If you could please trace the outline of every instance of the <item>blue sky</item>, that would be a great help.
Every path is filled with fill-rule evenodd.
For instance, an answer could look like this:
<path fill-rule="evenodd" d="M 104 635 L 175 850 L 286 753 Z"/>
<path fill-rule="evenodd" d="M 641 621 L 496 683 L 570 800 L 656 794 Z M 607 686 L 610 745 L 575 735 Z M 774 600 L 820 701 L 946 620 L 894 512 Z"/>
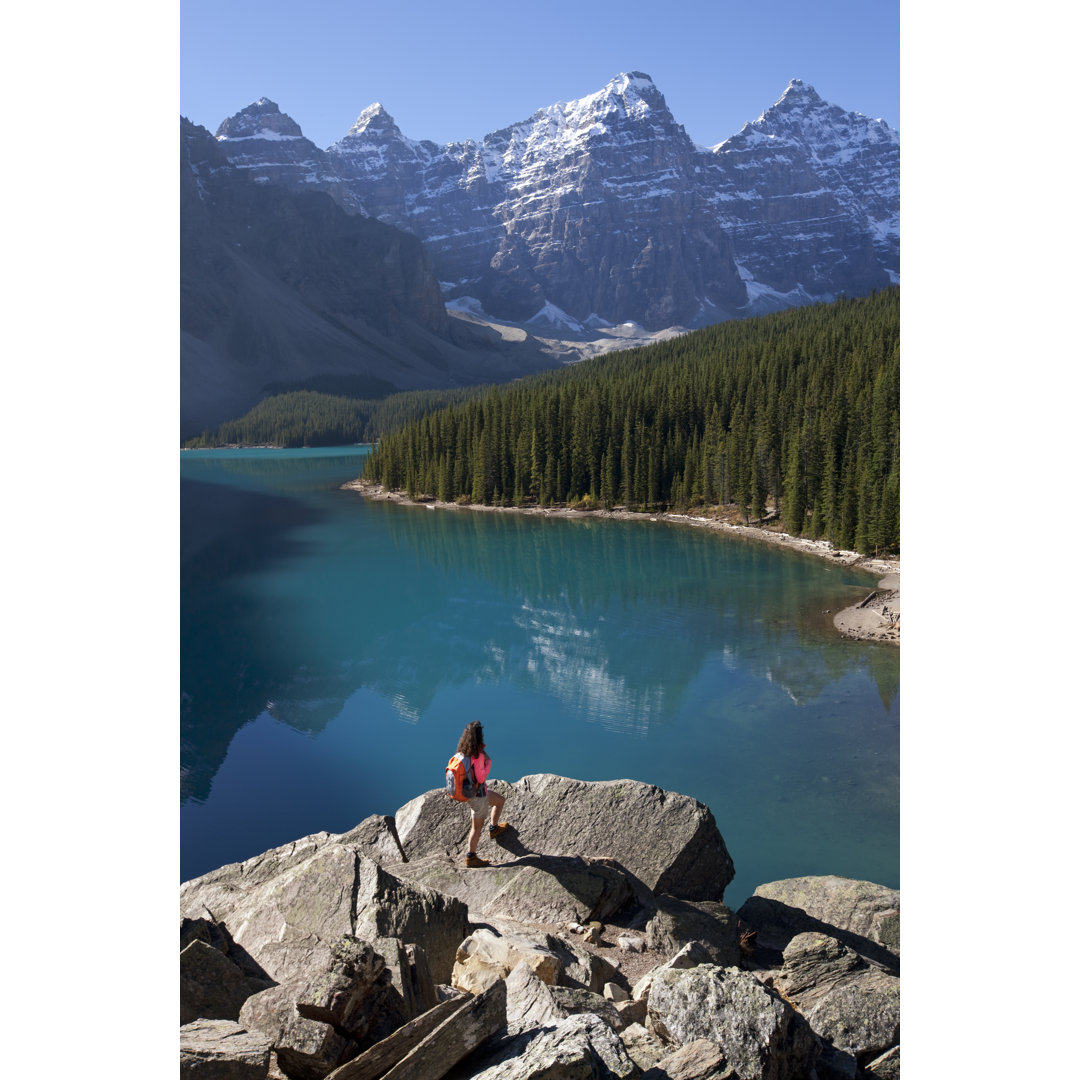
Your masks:
<path fill-rule="evenodd" d="M 535 4 L 483 1 L 401 0 L 396 4 L 351 0 L 180 0 L 180 113 L 214 132 L 221 121 L 260 97 L 270 97 L 323 149 L 344 135 L 365 106 L 380 100 L 406 136 L 440 143 L 476 138 L 528 116 L 542 106 L 591 94 L 620 72 L 638 70 L 651 75 L 676 118 L 696 142 L 710 146 L 732 135 L 776 100 L 792 78 L 801 78 L 832 103 L 885 120 L 900 129 L 900 0 L 776 0 L 768 4 L 722 0 L 626 0 L 617 4 L 556 0 Z"/>

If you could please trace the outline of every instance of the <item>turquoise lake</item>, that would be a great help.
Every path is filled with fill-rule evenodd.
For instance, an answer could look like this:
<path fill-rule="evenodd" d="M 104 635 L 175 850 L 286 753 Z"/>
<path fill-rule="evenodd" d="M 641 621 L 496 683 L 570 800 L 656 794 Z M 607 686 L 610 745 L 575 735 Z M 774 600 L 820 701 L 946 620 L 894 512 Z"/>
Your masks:
<path fill-rule="evenodd" d="M 442 771 L 466 722 L 482 720 L 496 776 L 509 782 L 542 771 L 589 780 L 631 778 L 693 796 L 710 806 L 737 869 L 724 900 L 735 909 L 761 882 L 808 874 L 841 874 L 899 888 L 899 649 L 840 639 L 824 612 L 862 598 L 875 579 L 809 556 L 684 525 L 431 509 L 370 502 L 338 488 L 359 473 L 365 447 L 316 450 L 189 451 L 181 453 L 181 880 L 321 830 L 341 833 L 373 813 L 392 814 L 410 798 L 442 784 Z"/>

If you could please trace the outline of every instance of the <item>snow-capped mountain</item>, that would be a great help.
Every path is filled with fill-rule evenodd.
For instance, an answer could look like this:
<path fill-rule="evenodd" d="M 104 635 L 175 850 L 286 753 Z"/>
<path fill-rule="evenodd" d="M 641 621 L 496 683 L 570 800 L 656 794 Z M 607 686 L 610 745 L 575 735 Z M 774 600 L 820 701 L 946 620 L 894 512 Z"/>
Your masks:
<path fill-rule="evenodd" d="M 774 106 L 713 149 L 695 145 L 672 116 L 661 93 L 646 74 L 620 74 L 594 95 L 541 108 L 532 117 L 474 141 L 438 145 L 406 138 L 380 103 L 365 109 L 347 134 L 323 152 L 303 137 L 298 126 L 264 98 L 222 124 L 217 137 L 230 161 L 261 181 L 328 191 L 347 211 L 372 216 L 418 235 L 424 242 L 447 299 L 475 297 L 488 313 L 509 320 L 565 321 L 567 326 L 635 321 L 646 327 L 693 326 L 839 295 L 858 295 L 899 280 L 899 135 L 888 125 L 824 102 L 812 88 L 794 79 Z"/>

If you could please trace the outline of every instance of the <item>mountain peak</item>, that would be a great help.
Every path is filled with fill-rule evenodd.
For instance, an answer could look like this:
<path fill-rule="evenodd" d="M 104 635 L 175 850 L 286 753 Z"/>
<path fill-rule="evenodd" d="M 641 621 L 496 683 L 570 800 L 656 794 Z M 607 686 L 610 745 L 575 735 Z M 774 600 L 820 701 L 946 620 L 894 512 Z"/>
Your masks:
<path fill-rule="evenodd" d="M 393 118 L 380 102 L 375 102 L 364 109 L 348 132 L 346 137 L 368 133 L 379 136 L 401 137 L 401 133 Z"/>
<path fill-rule="evenodd" d="M 215 135 L 218 140 L 248 138 L 278 139 L 303 137 L 301 128 L 291 117 L 281 112 L 277 104 L 266 97 L 262 97 L 221 123 Z"/>
<path fill-rule="evenodd" d="M 610 80 L 607 86 L 621 94 L 632 88 L 637 91 L 650 90 L 656 91 L 655 83 L 648 74 L 638 71 L 634 71 L 626 73 L 620 73 Z"/>
<path fill-rule="evenodd" d="M 813 104 L 823 101 L 820 96 L 813 87 L 805 83 L 801 79 L 792 78 L 776 105 L 786 101 L 793 102 L 803 102 Z"/>

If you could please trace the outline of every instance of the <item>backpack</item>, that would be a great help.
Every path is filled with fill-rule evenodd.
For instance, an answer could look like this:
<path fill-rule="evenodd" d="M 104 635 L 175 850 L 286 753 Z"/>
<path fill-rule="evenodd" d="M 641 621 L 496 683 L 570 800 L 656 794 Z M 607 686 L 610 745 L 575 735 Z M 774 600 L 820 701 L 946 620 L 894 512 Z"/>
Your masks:
<path fill-rule="evenodd" d="M 456 753 L 449 761 L 445 771 L 445 785 L 447 794 L 452 800 L 464 802 L 477 795 L 477 786 L 474 779 L 470 760 L 463 753 Z"/>

